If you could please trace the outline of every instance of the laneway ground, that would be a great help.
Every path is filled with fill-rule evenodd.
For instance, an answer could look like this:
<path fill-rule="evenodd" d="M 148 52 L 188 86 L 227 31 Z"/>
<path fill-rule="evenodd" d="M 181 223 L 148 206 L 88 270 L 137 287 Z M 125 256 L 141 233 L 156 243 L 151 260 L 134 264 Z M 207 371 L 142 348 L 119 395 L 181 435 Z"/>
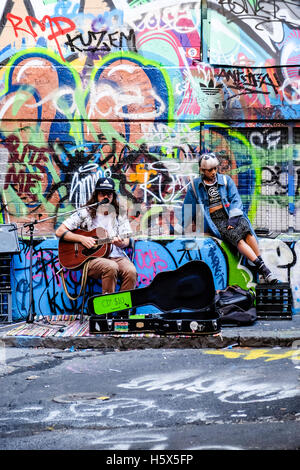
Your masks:
<path fill-rule="evenodd" d="M 253 349 L 248 348 L 206 349 L 157 349 L 120 351 L 116 350 L 74 350 L 7 348 L 1 347 L 0 352 L 0 381 L 1 385 L 0 404 L 0 418 L 1 428 L 0 449 L 32 449 L 51 450 L 83 449 L 116 451 L 121 450 L 209 450 L 300 449 L 300 350 L 293 348 Z"/>

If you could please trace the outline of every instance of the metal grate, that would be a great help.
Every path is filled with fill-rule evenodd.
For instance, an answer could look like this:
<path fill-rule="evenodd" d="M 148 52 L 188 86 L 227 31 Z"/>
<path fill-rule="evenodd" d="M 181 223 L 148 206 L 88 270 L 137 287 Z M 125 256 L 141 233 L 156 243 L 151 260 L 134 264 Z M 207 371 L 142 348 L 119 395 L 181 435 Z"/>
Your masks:
<path fill-rule="evenodd" d="M 11 323 L 12 321 L 12 302 L 11 293 L 9 292 L 0 292 L 0 323 Z"/>
<path fill-rule="evenodd" d="M 0 258 L 0 292 L 5 291 L 5 292 L 10 291 L 11 291 L 11 275 L 10 271 L 11 265 L 11 256 L 9 255 L 1 255 Z"/>
<path fill-rule="evenodd" d="M 12 297 L 11 290 L 12 292 L 11 285 L 11 263 L 12 255 L 6 255 L 2 254 L 0 257 L 0 323 L 8 323 L 12 322 Z"/>
<path fill-rule="evenodd" d="M 292 319 L 292 307 L 293 301 L 291 289 L 289 283 L 279 283 L 275 285 L 263 284 L 256 286 L 256 310 L 258 318 L 279 319 Z"/>
<path fill-rule="evenodd" d="M 299 212 L 300 162 L 296 157 L 295 148 L 300 144 L 300 130 L 294 130 L 293 136 L 289 137 L 289 131 L 287 127 L 264 127 L 246 128 L 238 127 L 222 128 L 210 127 L 207 123 L 202 130 L 202 147 L 217 152 L 221 160 L 219 171 L 226 172 L 232 176 L 238 188 L 242 201 L 255 229 L 282 233 L 300 229 L 300 219 L 297 212 Z"/>

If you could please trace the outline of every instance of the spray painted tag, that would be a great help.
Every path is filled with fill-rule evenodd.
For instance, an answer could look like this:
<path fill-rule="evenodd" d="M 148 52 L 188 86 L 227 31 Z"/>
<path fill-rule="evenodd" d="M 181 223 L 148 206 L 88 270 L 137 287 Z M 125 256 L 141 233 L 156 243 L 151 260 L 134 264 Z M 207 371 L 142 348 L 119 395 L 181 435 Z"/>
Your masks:
<path fill-rule="evenodd" d="M 122 292 L 120 293 L 112 294 L 100 296 L 93 299 L 94 310 L 95 314 L 99 315 L 116 312 L 116 311 L 128 309 L 132 308 L 131 293 L 129 292 Z"/>

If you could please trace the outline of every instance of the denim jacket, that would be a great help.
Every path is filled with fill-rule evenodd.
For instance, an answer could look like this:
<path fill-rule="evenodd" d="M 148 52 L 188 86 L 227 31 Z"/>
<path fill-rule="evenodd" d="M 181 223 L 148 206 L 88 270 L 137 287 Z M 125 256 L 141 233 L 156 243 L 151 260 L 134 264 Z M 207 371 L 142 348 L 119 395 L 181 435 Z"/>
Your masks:
<path fill-rule="evenodd" d="M 216 238 L 221 238 L 220 234 L 216 226 L 210 217 L 209 208 L 209 202 L 208 195 L 203 183 L 202 176 L 201 176 L 193 180 L 195 189 L 197 196 L 197 200 L 191 184 L 189 186 L 184 201 L 182 209 L 182 224 L 185 229 L 191 222 L 196 220 L 196 211 L 200 210 L 204 220 L 204 225 L 203 229 L 205 233 L 212 233 Z M 228 216 L 228 217 L 243 216 L 250 222 L 247 216 L 244 212 L 242 201 L 235 184 L 231 177 L 227 175 L 217 173 L 217 177 L 218 187 L 222 201 L 223 206 Z M 255 235 L 253 228 L 250 224 L 252 234 Z M 188 210 L 183 208 L 188 205 L 190 205 Z"/>

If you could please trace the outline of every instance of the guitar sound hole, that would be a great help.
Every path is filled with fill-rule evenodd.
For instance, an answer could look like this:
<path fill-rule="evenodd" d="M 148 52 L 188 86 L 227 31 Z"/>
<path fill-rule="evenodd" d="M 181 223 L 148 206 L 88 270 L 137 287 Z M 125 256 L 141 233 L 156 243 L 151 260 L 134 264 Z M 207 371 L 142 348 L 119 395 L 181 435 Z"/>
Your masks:
<path fill-rule="evenodd" d="M 99 250 L 99 245 L 97 245 L 91 248 L 84 248 L 82 251 L 82 252 L 85 256 L 89 256 L 93 254 Z"/>
<path fill-rule="evenodd" d="M 96 252 L 97 250 L 97 248 L 93 248 L 89 249 L 86 248 L 82 250 L 82 253 L 86 256 L 88 256 Z"/>

